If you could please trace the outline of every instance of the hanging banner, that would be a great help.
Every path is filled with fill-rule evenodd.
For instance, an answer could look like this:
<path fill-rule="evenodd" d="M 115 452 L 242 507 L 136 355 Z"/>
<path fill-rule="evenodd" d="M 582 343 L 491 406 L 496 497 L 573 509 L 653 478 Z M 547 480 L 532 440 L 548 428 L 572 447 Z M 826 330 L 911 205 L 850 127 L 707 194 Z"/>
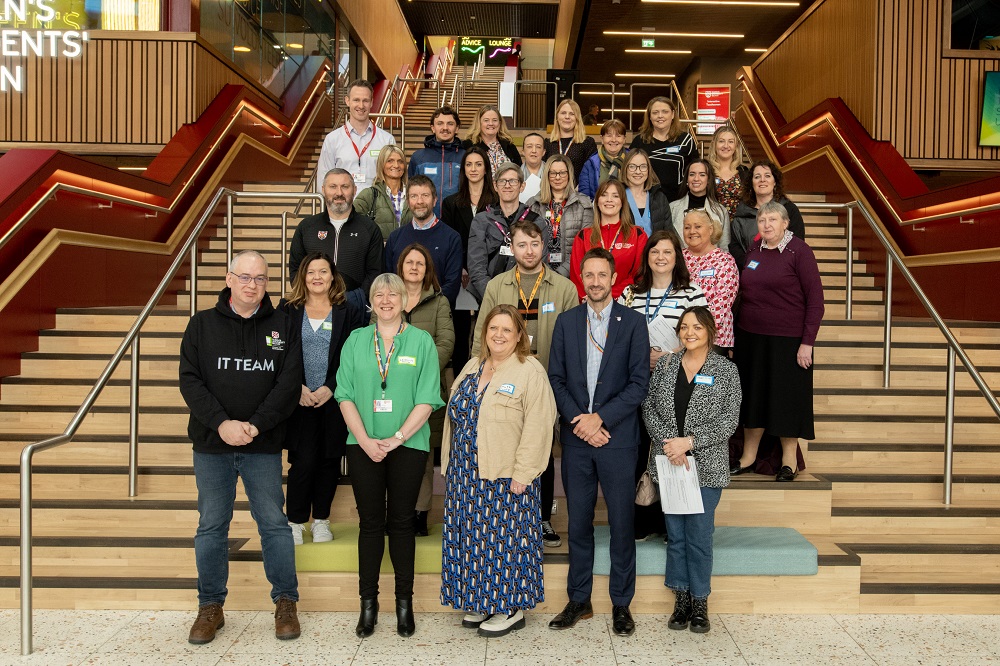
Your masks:
<path fill-rule="evenodd" d="M 719 126 L 728 122 L 731 110 L 731 85 L 697 85 L 696 114 L 697 122 L 696 133 L 700 135 L 711 135 Z"/>

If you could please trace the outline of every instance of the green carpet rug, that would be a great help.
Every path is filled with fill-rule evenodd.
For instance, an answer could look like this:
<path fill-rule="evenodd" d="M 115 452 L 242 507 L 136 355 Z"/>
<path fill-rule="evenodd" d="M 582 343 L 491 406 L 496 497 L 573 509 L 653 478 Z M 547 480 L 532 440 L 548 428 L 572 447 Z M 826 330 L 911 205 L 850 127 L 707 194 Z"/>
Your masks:
<path fill-rule="evenodd" d="M 716 527 L 713 543 L 713 576 L 791 576 L 814 575 L 818 574 L 818 553 L 816 548 L 797 531 L 791 528 L 765 527 Z M 661 539 L 636 543 L 637 559 L 637 575 L 664 575 L 667 564 L 667 546 Z M 594 574 L 607 575 L 610 570 L 609 544 L 610 534 L 608 525 L 597 525 L 595 529 L 595 553 Z"/>
<path fill-rule="evenodd" d="M 358 572 L 358 551 L 357 546 L 359 530 L 357 524 L 331 523 L 330 527 L 334 537 L 332 542 L 313 544 L 308 529 L 304 533 L 304 544 L 295 548 L 297 571 Z M 441 525 L 431 525 L 429 529 L 429 537 L 416 537 L 415 573 L 440 573 L 442 564 L 442 540 Z M 381 572 L 393 572 L 387 543 L 386 545 L 381 566 Z"/>

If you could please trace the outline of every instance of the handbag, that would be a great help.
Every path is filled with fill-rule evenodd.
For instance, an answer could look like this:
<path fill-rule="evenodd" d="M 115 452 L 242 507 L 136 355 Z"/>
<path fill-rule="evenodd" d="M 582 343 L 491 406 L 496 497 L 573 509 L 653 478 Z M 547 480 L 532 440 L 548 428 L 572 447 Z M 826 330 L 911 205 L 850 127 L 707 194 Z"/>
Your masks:
<path fill-rule="evenodd" d="M 648 470 L 643 472 L 636 486 L 635 504 L 642 506 L 649 506 L 659 500 L 659 491 L 656 483 L 654 483 Z"/>

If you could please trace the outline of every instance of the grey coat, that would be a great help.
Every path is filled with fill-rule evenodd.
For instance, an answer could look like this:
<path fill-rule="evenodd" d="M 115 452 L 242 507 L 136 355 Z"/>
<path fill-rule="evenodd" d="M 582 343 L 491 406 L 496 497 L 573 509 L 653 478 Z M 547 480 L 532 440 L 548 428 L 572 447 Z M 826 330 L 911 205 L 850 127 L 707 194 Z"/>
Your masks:
<path fill-rule="evenodd" d="M 471 224 L 467 254 L 467 262 L 470 281 L 468 290 L 477 301 L 481 303 L 488 283 L 492 278 L 513 268 L 515 264 L 513 257 L 510 253 L 510 241 L 507 221 L 504 217 L 499 204 L 489 206 L 474 217 Z M 531 212 L 525 204 L 520 203 L 513 221 L 523 218 L 535 221 L 542 230 L 544 238 L 551 236 L 551 228 L 545 219 Z M 548 261 L 547 246 L 543 261 Z M 506 248 L 506 254 L 501 252 L 501 248 Z"/>
<path fill-rule="evenodd" d="M 693 435 L 695 444 L 692 452 L 697 465 L 701 487 L 724 488 L 730 484 L 728 442 L 738 424 L 742 395 L 738 371 L 734 363 L 711 350 L 699 374 L 714 377 L 713 385 L 695 384 L 685 417 L 685 433 L 678 433 L 674 402 L 674 395 L 678 371 L 685 351 L 677 353 L 660 359 L 651 377 L 647 397 L 642 406 L 643 417 L 652 441 L 648 469 L 654 481 L 658 479 L 654 456 L 663 454 L 663 441 L 680 436 Z"/>
<path fill-rule="evenodd" d="M 583 228 L 592 226 L 594 219 L 594 208 L 591 199 L 573 188 L 569 193 L 561 221 L 559 233 L 559 241 L 562 260 L 561 264 L 554 265 L 550 262 L 555 271 L 564 277 L 569 277 L 570 261 L 573 243 L 576 237 Z M 540 202 L 537 197 L 533 197 L 527 204 L 530 209 L 548 222 L 551 230 L 551 222 L 546 216 L 549 206 Z M 546 246 L 551 235 L 551 231 L 546 238 Z"/>

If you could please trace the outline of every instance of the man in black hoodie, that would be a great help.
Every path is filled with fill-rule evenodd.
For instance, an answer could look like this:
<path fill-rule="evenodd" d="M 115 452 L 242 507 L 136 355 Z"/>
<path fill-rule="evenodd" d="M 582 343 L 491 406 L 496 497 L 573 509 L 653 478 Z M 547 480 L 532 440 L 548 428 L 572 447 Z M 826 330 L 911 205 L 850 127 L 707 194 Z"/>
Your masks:
<path fill-rule="evenodd" d="M 272 586 L 271 596 L 275 606 L 275 632 L 278 639 L 298 638 L 300 631 L 296 610 L 298 594 L 292 533 L 283 510 L 282 449 L 286 421 L 300 399 L 302 366 L 300 332 L 290 325 L 286 314 L 274 309 L 266 292 L 268 265 L 258 252 L 246 251 L 234 256 L 216 307 L 199 312 L 189 322 L 181 343 L 179 385 L 183 397 L 191 412 L 187 433 L 193 443 L 194 472 L 198 491 L 199 524 L 194 541 L 198 579 L 199 614 L 188 637 L 191 644 L 209 643 L 224 624 L 223 607 L 227 593 L 228 567 L 228 535 L 236 494 L 237 478 L 241 478 L 260 534 L 265 574 Z"/>

